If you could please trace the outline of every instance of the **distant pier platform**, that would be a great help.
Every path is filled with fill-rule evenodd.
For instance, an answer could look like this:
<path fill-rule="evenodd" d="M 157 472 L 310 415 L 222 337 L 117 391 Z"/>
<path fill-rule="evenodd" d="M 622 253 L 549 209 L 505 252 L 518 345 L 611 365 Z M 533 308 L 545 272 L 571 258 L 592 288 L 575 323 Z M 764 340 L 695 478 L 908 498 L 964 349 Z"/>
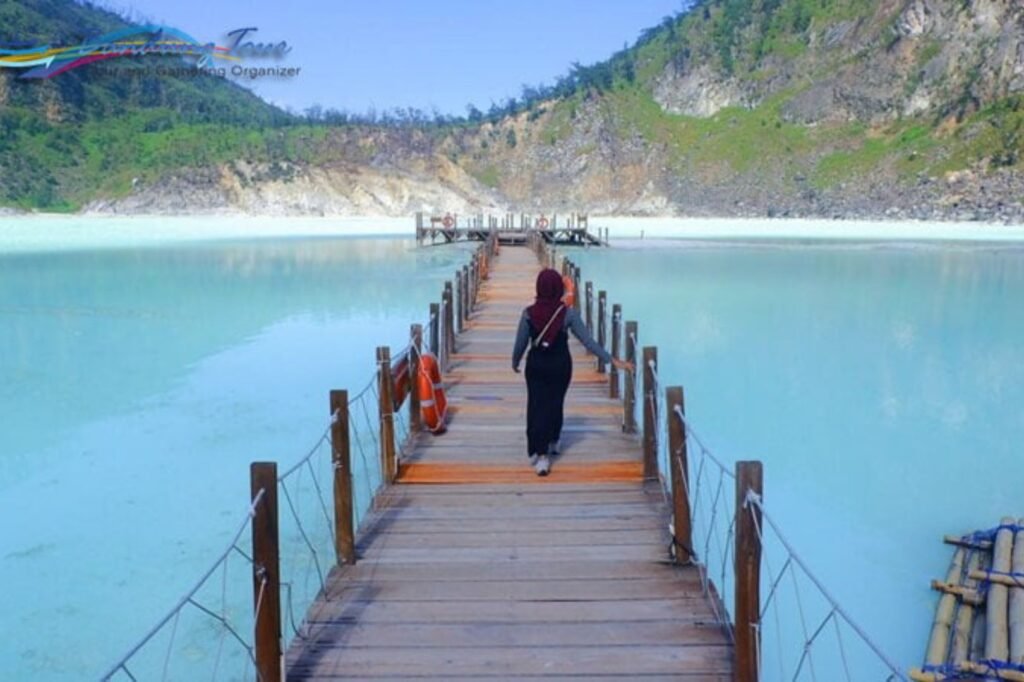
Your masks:
<path fill-rule="evenodd" d="M 561 217 L 554 213 L 548 214 L 505 213 L 499 216 L 480 214 L 467 216 L 451 213 L 427 215 L 420 211 L 416 215 L 416 235 L 418 246 L 448 244 L 460 241 L 487 241 L 491 234 L 495 234 L 501 245 L 527 245 L 534 235 L 549 245 L 608 246 L 608 228 L 590 227 L 588 215 L 574 213 Z"/>

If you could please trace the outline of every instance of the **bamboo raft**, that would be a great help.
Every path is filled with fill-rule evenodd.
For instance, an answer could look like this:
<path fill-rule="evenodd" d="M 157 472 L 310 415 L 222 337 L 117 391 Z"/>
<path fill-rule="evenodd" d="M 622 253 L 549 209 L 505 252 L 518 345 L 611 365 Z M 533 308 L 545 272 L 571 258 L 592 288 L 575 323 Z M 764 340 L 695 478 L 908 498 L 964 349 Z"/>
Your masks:
<path fill-rule="evenodd" d="M 932 586 L 940 595 L 923 666 L 910 671 L 910 678 L 916 682 L 934 682 L 959 679 L 1024 681 L 1024 518 L 1004 517 L 996 528 L 959 537 L 947 536 L 944 542 L 956 547 L 945 580 L 933 580 Z"/>

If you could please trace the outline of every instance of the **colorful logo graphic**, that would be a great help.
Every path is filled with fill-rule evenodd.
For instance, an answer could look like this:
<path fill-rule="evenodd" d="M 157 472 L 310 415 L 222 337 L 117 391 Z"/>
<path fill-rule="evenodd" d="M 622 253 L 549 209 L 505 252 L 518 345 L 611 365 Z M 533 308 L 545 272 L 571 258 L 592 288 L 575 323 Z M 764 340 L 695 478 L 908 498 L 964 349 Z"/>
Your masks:
<path fill-rule="evenodd" d="M 182 31 L 160 25 L 148 25 L 127 28 L 89 40 L 80 45 L 68 47 L 41 46 L 22 49 L 0 49 L 0 68 L 26 70 L 19 77 L 23 79 L 47 79 L 88 64 L 112 59 L 156 55 L 167 55 L 195 59 L 197 68 L 209 68 L 216 59 L 237 62 L 246 56 L 269 57 L 282 57 L 291 49 L 286 42 L 265 45 L 242 41 L 248 34 L 256 32 L 257 28 L 242 28 L 227 34 L 235 39 L 231 47 L 224 47 L 211 43 L 201 43 Z"/>

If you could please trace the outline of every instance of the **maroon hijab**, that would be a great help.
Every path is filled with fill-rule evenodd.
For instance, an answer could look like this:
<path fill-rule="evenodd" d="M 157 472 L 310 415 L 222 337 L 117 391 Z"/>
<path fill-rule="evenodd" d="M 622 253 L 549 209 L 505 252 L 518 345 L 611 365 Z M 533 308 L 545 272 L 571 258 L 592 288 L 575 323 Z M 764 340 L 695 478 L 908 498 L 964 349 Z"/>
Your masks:
<path fill-rule="evenodd" d="M 565 309 L 558 310 L 563 304 L 561 300 L 564 293 L 564 286 L 561 275 L 555 270 L 549 268 L 541 271 L 537 277 L 536 286 L 537 293 L 535 303 L 526 309 L 533 326 L 538 333 L 548 325 L 548 328 L 542 339 L 537 342 L 553 343 L 558 333 L 564 328 Z"/>

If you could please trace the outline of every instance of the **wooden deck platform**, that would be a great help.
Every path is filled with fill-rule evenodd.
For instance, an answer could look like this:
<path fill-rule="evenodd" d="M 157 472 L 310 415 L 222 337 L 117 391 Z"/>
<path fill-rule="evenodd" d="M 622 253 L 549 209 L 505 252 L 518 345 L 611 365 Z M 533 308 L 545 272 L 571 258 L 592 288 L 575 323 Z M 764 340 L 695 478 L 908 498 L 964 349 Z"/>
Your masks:
<path fill-rule="evenodd" d="M 446 380 L 451 409 L 450 429 L 444 436 L 419 435 L 401 459 L 398 482 L 385 491 L 358 540 L 358 563 L 333 572 L 327 596 L 316 602 L 307 616 L 315 633 L 309 641 L 295 640 L 287 654 L 288 680 L 386 679 L 491 680 L 552 678 L 728 681 L 732 678 L 733 650 L 702 591 L 697 569 L 669 562 L 668 508 L 658 483 L 644 483 L 639 439 L 621 432 L 621 403 L 608 397 L 607 376 L 597 373 L 594 360 L 573 340 L 574 380 L 567 399 L 563 449 L 548 478 L 538 478 L 528 466 L 525 448 L 525 384 L 510 368 L 511 344 L 521 308 L 532 300 L 537 261 L 530 249 L 508 247 L 494 260 L 467 329 L 459 337 Z"/>

